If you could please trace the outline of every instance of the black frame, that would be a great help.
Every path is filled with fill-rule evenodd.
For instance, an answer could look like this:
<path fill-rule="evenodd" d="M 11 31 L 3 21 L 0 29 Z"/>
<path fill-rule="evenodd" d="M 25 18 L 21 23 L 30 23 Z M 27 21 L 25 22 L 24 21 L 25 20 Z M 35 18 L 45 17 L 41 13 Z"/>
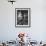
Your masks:
<path fill-rule="evenodd" d="M 29 8 L 15 8 L 15 27 L 17 27 L 21 28 L 19 27 L 25 27 L 23 28 L 27 27 L 31 27 L 31 9 Z M 28 10 L 28 25 L 20 25 L 18 26 L 17 23 L 17 10 Z"/>

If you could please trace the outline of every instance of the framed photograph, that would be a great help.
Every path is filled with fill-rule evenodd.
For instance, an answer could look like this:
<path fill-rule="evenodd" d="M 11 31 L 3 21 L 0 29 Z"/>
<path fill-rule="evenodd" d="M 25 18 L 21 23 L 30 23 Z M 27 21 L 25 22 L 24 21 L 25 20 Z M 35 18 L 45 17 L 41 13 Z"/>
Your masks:
<path fill-rule="evenodd" d="M 30 27 L 31 26 L 30 23 L 31 18 L 29 17 L 31 17 L 30 12 L 30 8 L 15 8 L 15 26 L 18 27 Z"/>

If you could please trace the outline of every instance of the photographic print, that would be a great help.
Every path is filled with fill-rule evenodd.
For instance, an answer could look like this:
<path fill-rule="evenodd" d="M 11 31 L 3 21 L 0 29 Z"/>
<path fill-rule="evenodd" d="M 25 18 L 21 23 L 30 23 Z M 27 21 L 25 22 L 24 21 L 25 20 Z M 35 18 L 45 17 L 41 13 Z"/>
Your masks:
<path fill-rule="evenodd" d="M 15 26 L 18 27 L 30 27 L 30 8 L 16 8 L 15 10 L 16 14 L 15 12 L 15 19 L 16 17 L 15 22 Z"/>

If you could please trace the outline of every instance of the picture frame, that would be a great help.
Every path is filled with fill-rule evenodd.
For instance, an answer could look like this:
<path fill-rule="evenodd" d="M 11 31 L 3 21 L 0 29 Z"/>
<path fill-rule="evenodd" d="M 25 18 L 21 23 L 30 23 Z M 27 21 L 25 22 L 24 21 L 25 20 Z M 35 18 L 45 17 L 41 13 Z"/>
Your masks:
<path fill-rule="evenodd" d="M 15 27 L 30 27 L 31 25 L 31 15 L 30 12 L 31 14 L 30 8 L 15 8 Z"/>

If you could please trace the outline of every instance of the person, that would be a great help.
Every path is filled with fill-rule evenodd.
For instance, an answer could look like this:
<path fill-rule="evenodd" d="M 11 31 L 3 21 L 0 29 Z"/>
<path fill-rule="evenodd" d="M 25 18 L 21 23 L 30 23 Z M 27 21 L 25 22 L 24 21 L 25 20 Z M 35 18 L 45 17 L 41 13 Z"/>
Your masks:
<path fill-rule="evenodd" d="M 21 12 L 19 12 L 17 18 L 17 24 L 19 25 L 23 25 L 23 17 Z"/>

